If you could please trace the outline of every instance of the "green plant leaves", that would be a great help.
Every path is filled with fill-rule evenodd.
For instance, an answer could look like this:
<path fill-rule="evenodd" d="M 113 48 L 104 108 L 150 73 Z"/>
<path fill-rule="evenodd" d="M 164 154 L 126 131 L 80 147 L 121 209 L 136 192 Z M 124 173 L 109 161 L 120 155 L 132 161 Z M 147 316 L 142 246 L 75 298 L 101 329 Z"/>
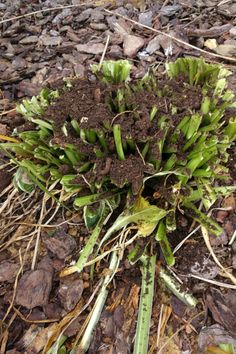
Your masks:
<path fill-rule="evenodd" d="M 35 185 L 29 177 L 25 169 L 19 167 L 14 177 L 13 182 L 16 188 L 20 189 L 22 191 L 27 193 L 31 193 L 35 188 Z"/>
<path fill-rule="evenodd" d="M 152 308 L 154 289 L 155 268 L 156 262 L 156 256 L 154 255 L 150 257 L 146 255 L 143 255 L 142 258 L 141 273 L 142 271 L 142 282 L 140 299 L 139 306 L 138 318 L 135 338 L 134 349 L 133 354 L 146 354 L 148 350 L 149 336 Z"/>
<path fill-rule="evenodd" d="M 126 210 L 122 213 L 119 216 L 113 224 L 108 230 L 103 239 L 103 243 L 107 239 L 114 233 L 118 231 L 132 223 L 134 223 L 137 227 L 139 234 L 144 237 L 149 236 L 153 232 L 157 225 L 160 220 L 166 216 L 167 211 L 159 208 L 154 205 L 151 205 L 140 196 L 138 203 L 136 203 L 132 209 Z"/>
<path fill-rule="evenodd" d="M 127 82 L 130 78 L 131 63 L 129 61 L 125 60 L 119 60 L 115 61 L 103 61 L 102 66 L 94 64 L 93 66 L 92 64 L 92 71 L 97 74 L 99 75 L 99 71 L 101 70 L 102 78 L 102 80 L 106 82 L 106 83 L 117 84 L 124 82 Z"/>

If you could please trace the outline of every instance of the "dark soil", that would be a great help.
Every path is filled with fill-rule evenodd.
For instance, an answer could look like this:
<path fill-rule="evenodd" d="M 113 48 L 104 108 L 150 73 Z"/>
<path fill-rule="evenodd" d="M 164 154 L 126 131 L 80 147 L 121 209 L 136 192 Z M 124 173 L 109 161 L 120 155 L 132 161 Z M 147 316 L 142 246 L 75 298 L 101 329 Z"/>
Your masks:
<path fill-rule="evenodd" d="M 157 138 L 161 138 L 162 132 L 158 126 L 159 118 L 165 116 L 172 126 L 167 136 L 167 140 L 188 109 L 199 109 L 202 99 L 201 88 L 192 86 L 184 82 L 184 77 L 173 80 L 162 78 L 157 81 L 157 90 L 143 88 L 136 92 L 127 90 L 126 86 L 122 85 L 109 87 L 98 82 L 92 83 L 86 80 L 77 79 L 72 81 L 72 89 L 61 88 L 61 82 L 59 85 L 60 97 L 46 110 L 44 118 L 53 123 L 55 130 L 52 142 L 62 147 L 73 143 L 84 156 L 78 168 L 82 166 L 84 161 L 89 161 L 97 166 L 83 175 L 89 183 L 100 183 L 105 177 L 109 177 L 116 186 L 122 187 L 127 183 L 132 186 L 132 194 L 137 194 L 141 187 L 144 173 L 150 170 L 141 157 L 140 151 L 144 148 L 146 141 L 150 144 L 152 159 L 162 159 L 156 144 Z M 80 129 L 92 130 L 98 133 L 102 133 L 108 143 L 106 149 L 102 151 L 103 156 L 98 158 L 96 152 L 100 148 L 98 140 L 89 145 L 80 138 L 69 124 L 71 120 L 76 120 Z M 116 154 L 112 129 L 113 124 L 120 124 L 123 143 L 128 139 L 132 139 L 134 147 L 127 150 L 125 161 L 119 161 Z M 117 90 L 125 90 L 127 111 L 119 114 L 115 107 Z M 158 108 L 158 112 L 151 123 L 149 116 L 151 111 L 154 106 Z M 87 185 L 83 178 L 78 176 L 74 182 Z M 68 136 L 63 135 L 62 128 L 66 124 L 68 131 Z M 176 108 L 176 114 L 171 114 L 172 107 Z M 181 93 L 182 100 L 178 100 Z M 137 84 L 134 80 L 133 85 Z"/>
<path fill-rule="evenodd" d="M 12 179 L 12 175 L 6 170 L 0 170 L 0 193 L 9 185 Z"/>

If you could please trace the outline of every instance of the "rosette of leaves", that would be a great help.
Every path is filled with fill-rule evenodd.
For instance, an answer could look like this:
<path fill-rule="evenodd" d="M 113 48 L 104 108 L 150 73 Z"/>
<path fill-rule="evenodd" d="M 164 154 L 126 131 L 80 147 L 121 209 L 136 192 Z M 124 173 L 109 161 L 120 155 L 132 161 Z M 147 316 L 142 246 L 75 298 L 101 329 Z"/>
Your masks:
<path fill-rule="evenodd" d="M 31 192 L 36 184 L 45 191 L 47 186 L 58 181 L 65 192 L 73 197 L 75 208 L 83 208 L 85 224 L 92 231 L 87 243 L 81 253 L 77 263 L 68 269 L 68 274 L 82 271 L 97 242 L 99 245 L 97 254 L 110 236 L 131 224 L 136 225 L 138 237 L 147 237 L 153 235 L 152 239 L 158 241 L 168 265 L 174 265 L 174 259 L 167 235 L 177 228 L 176 213 L 180 211 L 187 214 L 217 236 L 223 232 L 220 226 L 205 214 L 218 198 L 229 194 L 235 190 L 235 186 L 215 186 L 215 181 L 219 179 L 223 180 L 228 178 L 226 164 L 228 160 L 228 150 L 236 138 L 236 105 L 232 91 L 227 89 L 227 77 L 231 73 L 220 65 L 205 63 L 202 59 L 182 58 L 172 63 L 167 63 L 165 75 L 159 76 L 152 72 L 137 80 L 130 80 L 131 64 L 127 61 L 104 61 L 101 66 L 93 66 L 93 70 L 97 77 L 97 84 L 91 84 L 94 103 L 92 114 L 88 115 L 88 109 L 83 110 L 86 94 L 76 88 L 78 95 L 78 110 L 72 110 L 68 99 L 67 114 L 63 116 L 62 103 L 64 96 L 73 91 L 78 81 L 72 81 L 59 90 L 55 91 L 44 89 L 39 96 L 22 102 L 16 109 L 32 124 L 32 129 L 20 133 L 14 132 L 17 142 L 0 144 L 15 164 L 19 166 L 14 179 L 15 185 L 25 192 Z M 147 349 L 147 337 L 151 312 L 151 298 L 144 297 L 153 293 L 153 287 L 156 255 L 149 256 L 147 248 L 134 243 L 133 251 L 128 255 L 131 263 L 141 260 L 145 274 L 152 274 L 152 283 L 146 281 L 143 277 L 142 299 L 144 304 L 148 304 L 148 313 L 140 307 L 135 353 L 145 353 Z M 123 211 L 100 241 L 99 236 L 108 216 L 118 205 L 125 205 Z M 110 266 L 114 271 L 118 265 L 118 257 L 114 252 Z M 105 279 L 101 303 L 104 303 L 109 279 Z M 61 118 L 57 121 L 51 116 L 52 111 Z M 198 209 L 198 202 L 202 202 L 205 212 Z M 91 207 L 92 203 L 97 203 L 97 208 Z M 85 81 L 85 86 L 89 88 L 89 83 Z"/>
<path fill-rule="evenodd" d="M 42 90 L 39 96 L 24 101 L 17 107 L 17 111 L 33 124 L 34 129 L 16 134 L 20 142 L 2 144 L 3 149 L 15 152 L 13 160 L 20 166 L 15 178 L 15 184 L 24 191 L 32 191 L 33 184 L 44 186 L 58 180 L 67 193 L 75 194 L 74 204 L 75 208 L 85 207 L 92 227 L 99 218 L 100 214 L 94 216 L 88 205 L 116 197 L 116 207 L 119 203 L 119 196 L 126 193 L 127 201 L 134 200 L 130 195 L 136 195 L 136 203 L 128 205 L 128 214 L 135 213 L 143 190 L 152 178 L 165 178 L 164 188 L 168 192 L 161 196 L 165 203 L 165 211 L 157 230 L 156 239 L 160 241 L 168 263 L 173 264 L 174 260 L 170 251 L 166 234 L 176 229 L 175 215 L 177 207 L 186 211 L 189 215 L 209 229 L 212 234 L 219 235 L 222 231 L 219 226 L 196 208 L 195 202 L 201 200 L 207 211 L 219 196 L 232 191 L 230 187 L 212 188 L 215 178 L 227 178 L 227 170 L 225 164 L 228 159 L 228 149 L 236 137 L 236 122 L 234 111 L 236 105 L 232 91 L 227 89 L 227 77 L 231 73 L 220 65 L 208 64 L 201 59 L 181 58 L 175 62 L 166 64 L 166 74 L 159 79 L 152 71 L 139 80 L 130 80 L 131 64 L 127 61 L 104 61 L 101 67 L 95 65 L 92 69 L 98 77 L 98 94 L 103 89 L 102 107 L 104 114 L 97 125 L 93 123 L 93 117 L 86 117 L 86 112 L 80 112 L 80 116 L 74 116 L 70 113 L 61 120 L 59 125 L 49 117 L 50 108 L 57 109 L 60 105 L 60 100 L 66 92 L 73 90 L 74 82 L 65 84 L 63 89 L 59 91 Z M 151 234 L 157 226 L 158 222 L 146 232 L 144 236 Z M 171 174 L 175 176 L 174 182 L 169 183 L 168 178 Z M 154 200 L 154 204 L 158 205 L 158 200 Z M 98 108 L 102 105 L 99 99 Z"/>

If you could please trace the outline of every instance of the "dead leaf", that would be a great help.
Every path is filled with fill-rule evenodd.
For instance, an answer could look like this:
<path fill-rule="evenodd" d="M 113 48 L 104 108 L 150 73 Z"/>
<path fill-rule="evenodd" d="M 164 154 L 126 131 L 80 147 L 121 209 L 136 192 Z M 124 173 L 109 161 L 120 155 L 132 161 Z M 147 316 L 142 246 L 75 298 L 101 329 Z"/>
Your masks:
<path fill-rule="evenodd" d="M 221 324 L 234 336 L 236 336 L 236 296 L 235 291 L 231 290 L 227 290 L 224 294 L 219 290 L 215 288 L 211 288 L 206 297 L 206 303 L 211 312 L 213 317 L 215 321 Z"/>

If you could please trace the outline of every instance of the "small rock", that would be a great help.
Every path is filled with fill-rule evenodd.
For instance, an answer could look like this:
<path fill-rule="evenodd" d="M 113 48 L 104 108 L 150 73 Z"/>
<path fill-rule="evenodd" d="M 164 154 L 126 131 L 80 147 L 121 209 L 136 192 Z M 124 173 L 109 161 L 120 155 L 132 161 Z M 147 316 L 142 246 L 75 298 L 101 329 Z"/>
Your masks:
<path fill-rule="evenodd" d="M 58 24 L 64 19 L 67 17 L 72 15 L 72 12 L 70 8 L 65 8 L 64 10 L 57 15 L 55 17 L 52 22 L 54 24 Z"/>
<path fill-rule="evenodd" d="M 37 306 L 44 306 L 48 303 L 49 295 L 51 290 L 52 284 L 52 273 L 41 269 L 40 270 L 30 271 L 26 272 L 20 279 L 18 285 L 16 295 L 16 303 L 25 307 L 31 309 Z"/>
<path fill-rule="evenodd" d="M 231 28 L 229 32 L 232 37 L 236 37 L 236 26 L 235 26 Z"/>
<path fill-rule="evenodd" d="M 42 35 L 40 38 L 40 43 L 45 46 L 57 46 L 61 44 L 62 40 L 61 36 L 56 37 L 52 37 L 47 35 Z"/>
<path fill-rule="evenodd" d="M 92 22 L 91 24 L 90 22 L 90 27 L 95 30 L 100 30 L 102 31 L 107 29 L 107 27 L 104 23 L 100 23 Z"/>
<path fill-rule="evenodd" d="M 74 226 L 70 226 L 72 227 L 69 227 L 68 232 L 69 235 L 74 237 L 77 236 L 78 230 L 78 228 Z"/>
<path fill-rule="evenodd" d="M 43 242 L 46 248 L 52 252 L 56 257 L 60 259 L 64 259 L 71 254 L 76 247 L 76 242 L 74 238 L 66 233 L 63 229 L 60 229 L 59 231 L 54 234 L 56 235 L 50 236 L 48 234 L 44 234 L 43 237 Z"/>
<path fill-rule="evenodd" d="M 39 39 L 39 38 L 38 36 L 28 36 L 19 41 L 20 44 L 28 44 L 37 43 Z"/>
<path fill-rule="evenodd" d="M 216 46 L 218 45 L 216 39 L 207 39 L 204 43 L 205 47 L 209 48 L 209 49 L 213 50 L 218 47 Z"/>
<path fill-rule="evenodd" d="M 78 16 L 74 18 L 74 21 L 80 23 L 85 21 L 89 19 L 93 10 L 92 8 L 89 8 L 81 12 Z"/>
<path fill-rule="evenodd" d="M 14 70 L 20 70 L 25 68 L 26 66 L 27 68 L 27 63 L 25 59 L 19 56 L 17 56 L 13 59 L 12 64 L 12 68 L 13 66 Z"/>
<path fill-rule="evenodd" d="M 76 76 L 79 77 L 84 77 L 85 75 L 85 69 L 84 65 L 80 64 L 81 63 L 76 63 L 74 66 L 74 71 Z"/>
<path fill-rule="evenodd" d="M 9 261 L 4 261 L 0 263 L 0 282 L 5 282 L 11 283 L 15 281 L 15 278 L 19 269 L 19 265 L 16 264 Z M 1 179 L 1 174 L 0 177 Z"/>
<path fill-rule="evenodd" d="M 149 42 L 147 48 L 146 46 L 146 50 L 149 54 L 153 54 L 155 51 L 160 49 L 160 41 L 162 37 L 162 35 L 158 35 L 156 36 Z"/>
<path fill-rule="evenodd" d="M 152 22 L 153 16 L 152 11 L 147 11 L 149 12 L 140 13 L 138 19 L 139 23 L 140 23 L 146 26 L 152 27 Z"/>
<path fill-rule="evenodd" d="M 236 46 L 236 39 L 231 39 L 233 38 L 229 39 L 228 39 L 224 41 L 224 45 L 228 44 L 231 45 Z"/>
<path fill-rule="evenodd" d="M 122 55 L 122 50 L 120 46 L 118 45 L 113 45 L 110 47 L 109 56 L 116 59 L 117 57 L 117 59 L 121 57 Z"/>
<path fill-rule="evenodd" d="M 104 18 L 105 17 L 103 12 L 97 8 L 96 8 L 92 10 L 91 17 L 91 21 L 98 22 L 103 20 Z"/>
<path fill-rule="evenodd" d="M 80 299 L 83 292 L 84 287 L 83 286 L 83 281 L 80 279 L 75 279 L 75 276 L 71 276 L 62 280 L 59 289 L 59 298 L 62 304 L 66 311 L 71 311 L 76 305 Z"/>
<path fill-rule="evenodd" d="M 119 7 L 112 12 L 125 16 L 129 15 L 128 14 L 127 8 L 126 10 L 125 8 L 121 6 L 122 7 Z"/>
<path fill-rule="evenodd" d="M 126 21 L 122 18 L 119 18 L 119 19 L 115 21 L 112 23 L 114 31 L 119 35 L 122 37 L 126 35 L 130 34 L 131 30 L 131 24 Z"/>
<path fill-rule="evenodd" d="M 76 49 L 80 52 L 97 55 L 98 54 L 102 54 L 104 50 L 104 44 L 100 43 L 88 43 L 86 44 L 80 44 L 76 45 Z"/>
<path fill-rule="evenodd" d="M 124 54 L 129 57 L 133 57 L 137 54 L 138 50 L 142 48 L 144 46 L 145 42 L 143 38 L 137 36 L 131 35 L 126 35 L 123 43 Z"/>
<path fill-rule="evenodd" d="M 236 56 L 236 45 L 227 44 L 223 44 L 221 45 L 220 45 L 216 48 L 214 50 L 217 54 L 225 56 Z"/>
<path fill-rule="evenodd" d="M 21 81 L 17 86 L 17 89 L 25 96 L 34 96 L 39 94 L 41 87 L 42 86 L 33 83 L 29 81 L 23 80 L 25 81 Z"/>
<path fill-rule="evenodd" d="M 59 32 L 55 30 L 50 30 L 50 35 L 53 36 L 59 36 Z"/>
<path fill-rule="evenodd" d="M 179 5 L 168 5 L 170 6 L 165 6 L 160 9 L 160 14 L 164 16 L 170 17 L 172 16 L 181 9 L 181 6 Z"/>
<path fill-rule="evenodd" d="M 225 4 L 217 7 L 217 12 L 229 18 L 234 18 L 236 15 L 236 3 L 232 1 L 231 0 L 228 4 L 228 2 Z"/>

